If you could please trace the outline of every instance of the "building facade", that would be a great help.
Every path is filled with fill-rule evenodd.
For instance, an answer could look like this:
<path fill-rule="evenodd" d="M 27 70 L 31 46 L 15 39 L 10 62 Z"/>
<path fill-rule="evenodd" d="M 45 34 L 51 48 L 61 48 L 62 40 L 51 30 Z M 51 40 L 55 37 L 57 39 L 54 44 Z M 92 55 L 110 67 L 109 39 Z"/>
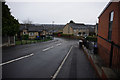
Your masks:
<path fill-rule="evenodd" d="M 74 34 L 74 32 L 73 28 L 69 26 L 69 22 L 68 25 L 67 23 L 63 29 L 63 34 Z"/>
<path fill-rule="evenodd" d="M 26 25 L 25 24 L 21 24 L 20 29 L 20 36 L 27 35 L 29 35 L 29 39 L 34 39 L 38 36 L 42 36 L 43 37 L 49 35 L 53 35 L 53 33 L 62 33 L 63 31 L 63 29 L 64 25 L 58 25 L 44 24 L 36 24 L 38 25 L 34 24 Z"/>
<path fill-rule="evenodd" d="M 95 35 L 99 34 L 98 33 L 98 23 L 96 23 L 95 30 Z"/>
<path fill-rule="evenodd" d="M 109 2 L 108 4 L 99 17 L 98 30 L 98 53 L 104 61 L 107 66 L 111 67 L 116 70 L 120 71 L 120 2 Z"/>
<path fill-rule="evenodd" d="M 27 35 L 29 36 L 29 39 L 34 39 L 38 36 L 40 36 L 44 35 L 45 37 L 45 32 L 47 35 L 47 33 L 42 26 L 28 25 L 30 26 L 21 25 L 20 28 L 20 36 Z"/>
<path fill-rule="evenodd" d="M 73 23 L 75 22 L 71 21 L 65 25 L 63 29 L 63 34 L 68 34 L 76 36 L 85 36 L 83 37 L 88 36 L 89 36 L 90 31 L 94 31 L 92 32 L 95 33 L 94 29 L 91 27 L 95 27 L 95 25 L 88 25 L 77 23 Z"/>

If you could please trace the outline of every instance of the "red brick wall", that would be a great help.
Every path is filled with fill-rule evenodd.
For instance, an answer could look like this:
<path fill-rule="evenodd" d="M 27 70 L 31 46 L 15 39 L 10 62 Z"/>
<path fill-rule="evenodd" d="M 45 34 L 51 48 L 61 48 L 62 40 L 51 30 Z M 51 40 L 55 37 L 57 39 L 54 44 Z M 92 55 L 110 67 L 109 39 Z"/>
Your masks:
<path fill-rule="evenodd" d="M 118 41 L 118 45 L 120 45 L 120 1 L 119 3 L 119 7 L 118 12 L 119 10 L 118 15 L 118 28 L 119 26 L 118 31 L 118 37 L 119 35 Z"/>
<path fill-rule="evenodd" d="M 109 22 L 109 15 L 111 11 L 114 11 L 114 15 L 112 27 L 112 41 L 116 44 L 120 44 L 120 2 L 112 2 L 100 16 L 99 18 L 98 31 L 98 36 L 100 36 L 108 40 L 108 36 Z M 98 53 L 105 62 L 105 63 L 109 65 L 109 57 L 111 46 L 111 44 L 103 39 L 98 37 Z M 117 53 L 112 53 L 115 54 Z M 109 54 L 106 54 L 107 53 Z"/>
<path fill-rule="evenodd" d="M 108 39 L 108 35 L 109 23 L 109 15 L 111 11 L 114 11 L 114 17 L 112 27 L 112 41 L 115 41 L 113 42 L 118 43 L 118 24 L 120 21 L 118 21 L 119 17 L 118 16 L 119 12 L 118 14 L 119 10 L 119 4 L 116 2 L 114 2 L 109 5 L 109 6 L 103 13 L 99 18 L 98 31 L 98 35 L 104 37 L 102 38 Z"/>
<path fill-rule="evenodd" d="M 111 43 L 110 45 L 109 42 L 106 41 L 98 37 L 98 43 L 99 41 L 98 46 L 98 53 L 105 62 L 107 65 L 108 66 L 109 66 L 110 56 Z"/>
<path fill-rule="evenodd" d="M 120 73 L 120 47 L 113 46 L 113 56 L 112 65 L 112 69 L 113 67 L 115 71 L 119 71 Z M 118 29 L 117 27 L 118 31 L 118 43 L 116 44 L 120 46 L 120 3 L 119 1 L 118 8 Z"/>
<path fill-rule="evenodd" d="M 118 23 L 120 23 L 119 19 L 118 21 L 119 17 L 118 18 L 119 14 L 119 3 L 115 2 L 117 3 L 113 3 L 113 5 L 110 5 L 113 6 L 114 14 L 114 16 L 112 28 L 112 41 L 116 44 L 120 43 L 119 42 L 118 37 L 119 37 L 118 33 L 119 33 L 118 29 L 119 31 L 118 27 L 119 29 Z M 111 7 L 111 8 L 112 8 L 113 7 Z"/>

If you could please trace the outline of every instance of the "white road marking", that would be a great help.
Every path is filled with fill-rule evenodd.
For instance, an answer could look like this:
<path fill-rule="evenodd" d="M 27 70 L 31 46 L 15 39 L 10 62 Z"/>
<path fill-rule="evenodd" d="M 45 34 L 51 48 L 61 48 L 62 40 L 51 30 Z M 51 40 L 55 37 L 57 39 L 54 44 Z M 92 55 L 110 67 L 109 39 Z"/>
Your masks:
<path fill-rule="evenodd" d="M 56 44 L 56 46 L 60 46 L 62 44 L 60 43 L 58 44 Z"/>
<path fill-rule="evenodd" d="M 54 43 L 59 43 L 57 41 Z"/>
<path fill-rule="evenodd" d="M 2 66 L 6 64 L 11 63 L 22 59 L 35 55 L 33 53 L 28 55 L 27 55 L 16 59 L 5 62 L 0 64 L 0 66 Z"/>
<path fill-rule="evenodd" d="M 50 47 L 49 47 L 45 49 L 41 50 L 43 51 L 46 51 L 54 47 L 52 46 Z"/>
<path fill-rule="evenodd" d="M 53 76 L 51 80 L 54 80 L 58 74 L 66 60 L 70 53 L 73 47 L 72 45 L 71 47 L 67 54 L 63 60 L 59 67 Z"/>
<path fill-rule="evenodd" d="M 46 48 L 42 50 L 43 52 L 53 48 L 55 47 L 53 46 Z M 60 46 L 62 44 L 60 43 L 58 44 L 56 44 L 56 46 Z"/>

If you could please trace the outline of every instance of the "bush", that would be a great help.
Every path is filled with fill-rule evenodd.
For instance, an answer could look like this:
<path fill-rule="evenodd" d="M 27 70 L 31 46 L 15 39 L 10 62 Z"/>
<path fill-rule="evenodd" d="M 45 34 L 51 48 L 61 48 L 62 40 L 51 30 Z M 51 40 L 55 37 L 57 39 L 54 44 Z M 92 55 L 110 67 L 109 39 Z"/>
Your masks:
<path fill-rule="evenodd" d="M 52 35 L 56 36 L 58 35 L 58 32 L 57 32 Z"/>
<path fill-rule="evenodd" d="M 50 35 L 49 37 L 48 35 L 47 39 L 51 39 Z"/>
<path fill-rule="evenodd" d="M 62 36 L 67 37 L 73 36 L 73 34 L 61 34 Z"/>
<path fill-rule="evenodd" d="M 22 35 L 22 39 L 24 40 L 28 40 L 29 39 L 29 35 Z"/>
<path fill-rule="evenodd" d="M 85 38 L 87 39 L 86 40 L 90 41 L 97 42 L 97 37 L 95 36 L 89 36 Z"/>

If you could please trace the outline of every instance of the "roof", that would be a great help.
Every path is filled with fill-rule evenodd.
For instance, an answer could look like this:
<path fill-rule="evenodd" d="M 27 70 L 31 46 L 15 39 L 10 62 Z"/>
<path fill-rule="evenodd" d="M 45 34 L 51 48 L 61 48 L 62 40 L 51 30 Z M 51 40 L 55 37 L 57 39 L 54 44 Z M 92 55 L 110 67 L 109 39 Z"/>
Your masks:
<path fill-rule="evenodd" d="M 40 32 L 41 32 L 43 28 L 42 26 L 29 25 L 27 25 L 21 24 L 19 29 L 20 31 L 27 30 L 30 32 L 37 32 L 35 31 Z"/>
<path fill-rule="evenodd" d="M 26 29 L 24 25 L 21 25 L 19 28 L 20 32 L 21 31 Z"/>
<path fill-rule="evenodd" d="M 88 29 L 93 27 L 94 29 L 95 25 L 88 25 L 77 23 L 68 23 L 68 25 L 74 29 L 84 29 L 82 28 L 86 29 L 84 28 Z"/>
<path fill-rule="evenodd" d="M 41 32 L 43 29 L 43 27 L 41 26 L 28 26 L 28 31 L 31 32 Z"/>
<path fill-rule="evenodd" d="M 26 25 L 21 24 L 20 29 L 20 31 L 24 30 L 28 30 L 30 32 L 40 32 L 44 30 L 49 31 L 47 32 L 52 32 L 54 29 L 54 31 L 58 31 L 63 29 L 64 25 L 54 25 L 48 24 L 44 24 L 40 25 L 42 24 L 38 25 L 30 25 L 24 26 Z"/>

